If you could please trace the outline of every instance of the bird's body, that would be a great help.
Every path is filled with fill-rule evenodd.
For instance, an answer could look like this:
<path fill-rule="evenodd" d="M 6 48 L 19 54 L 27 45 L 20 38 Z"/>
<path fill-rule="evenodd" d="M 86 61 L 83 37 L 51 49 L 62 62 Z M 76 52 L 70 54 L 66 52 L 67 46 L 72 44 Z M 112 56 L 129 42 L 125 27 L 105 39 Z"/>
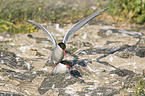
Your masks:
<path fill-rule="evenodd" d="M 57 45 L 54 49 L 54 51 L 52 53 L 50 61 L 50 64 L 57 64 L 64 58 L 64 54 L 60 46 Z"/>
<path fill-rule="evenodd" d="M 70 71 L 69 67 L 68 67 L 65 65 L 61 63 L 59 63 L 52 71 L 52 75 L 54 75 L 58 73 L 60 74 L 65 73 L 69 73 Z"/>

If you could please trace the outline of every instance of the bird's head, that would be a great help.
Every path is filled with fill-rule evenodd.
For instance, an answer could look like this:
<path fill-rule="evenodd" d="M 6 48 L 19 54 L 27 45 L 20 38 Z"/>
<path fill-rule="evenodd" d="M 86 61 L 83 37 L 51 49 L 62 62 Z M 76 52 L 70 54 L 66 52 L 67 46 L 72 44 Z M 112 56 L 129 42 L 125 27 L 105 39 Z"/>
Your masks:
<path fill-rule="evenodd" d="M 67 54 L 65 53 L 66 45 L 64 43 L 60 42 L 58 45 L 60 46 L 60 49 L 61 47 L 64 54 L 65 55 Z"/>

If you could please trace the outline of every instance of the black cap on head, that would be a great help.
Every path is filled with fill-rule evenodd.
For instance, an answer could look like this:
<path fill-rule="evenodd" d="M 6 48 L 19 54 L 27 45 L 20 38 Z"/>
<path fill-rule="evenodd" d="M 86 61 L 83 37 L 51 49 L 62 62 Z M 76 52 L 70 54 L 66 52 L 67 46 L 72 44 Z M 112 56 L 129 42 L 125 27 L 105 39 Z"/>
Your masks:
<path fill-rule="evenodd" d="M 71 61 L 68 61 L 64 60 L 59 63 L 61 63 L 65 65 L 69 65 L 71 67 L 75 66 L 73 65 L 75 64 Z"/>
<path fill-rule="evenodd" d="M 60 42 L 58 45 L 64 50 L 65 50 L 66 46 L 64 43 Z"/>
<path fill-rule="evenodd" d="M 65 65 L 68 65 L 69 62 L 65 60 L 62 60 L 64 61 L 59 62 Z"/>

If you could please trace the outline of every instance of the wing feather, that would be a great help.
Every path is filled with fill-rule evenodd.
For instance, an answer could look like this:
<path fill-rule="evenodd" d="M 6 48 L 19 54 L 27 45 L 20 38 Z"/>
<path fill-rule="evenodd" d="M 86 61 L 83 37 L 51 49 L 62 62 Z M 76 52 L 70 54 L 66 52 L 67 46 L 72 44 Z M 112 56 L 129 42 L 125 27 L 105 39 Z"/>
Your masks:
<path fill-rule="evenodd" d="M 102 13 L 103 12 L 107 10 L 109 8 L 106 8 L 93 14 L 82 20 L 78 22 L 69 29 L 65 35 L 62 42 L 66 44 L 71 37 L 82 27 L 91 20 Z"/>
<path fill-rule="evenodd" d="M 38 27 L 44 31 L 48 36 L 51 40 L 54 45 L 54 49 L 57 45 L 56 41 L 51 33 L 43 26 L 31 20 L 28 20 L 26 21 Z"/>

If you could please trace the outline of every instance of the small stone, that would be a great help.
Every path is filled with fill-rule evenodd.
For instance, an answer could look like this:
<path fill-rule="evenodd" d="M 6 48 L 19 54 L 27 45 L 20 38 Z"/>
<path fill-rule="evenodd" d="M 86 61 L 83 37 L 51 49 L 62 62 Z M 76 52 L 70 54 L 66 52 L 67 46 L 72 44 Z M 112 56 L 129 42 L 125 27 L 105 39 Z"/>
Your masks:
<path fill-rule="evenodd" d="M 137 57 L 138 56 L 143 58 L 144 56 L 145 58 L 145 49 L 142 49 L 136 52 Z"/>
<path fill-rule="evenodd" d="M 22 94 L 13 92 L 0 90 L 0 96 L 25 96 Z"/>

